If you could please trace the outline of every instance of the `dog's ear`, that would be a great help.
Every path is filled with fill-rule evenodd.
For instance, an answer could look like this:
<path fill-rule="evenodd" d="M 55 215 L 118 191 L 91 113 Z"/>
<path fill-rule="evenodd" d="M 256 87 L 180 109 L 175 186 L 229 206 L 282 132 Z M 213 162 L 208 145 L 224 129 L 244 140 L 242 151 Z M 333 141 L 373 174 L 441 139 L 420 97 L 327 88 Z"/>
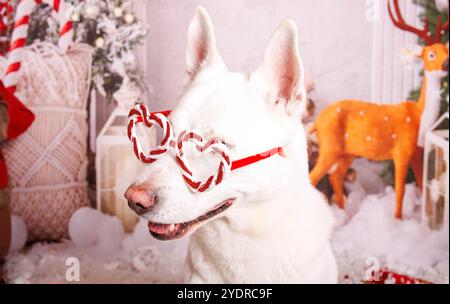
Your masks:
<path fill-rule="evenodd" d="M 304 71 L 302 62 L 299 53 L 299 43 L 297 26 L 293 20 L 286 20 L 276 30 L 266 48 L 263 61 L 257 73 L 263 77 L 268 89 L 264 94 L 268 101 L 277 105 L 281 103 L 285 104 L 289 115 L 301 114 L 304 109 L 306 102 L 306 91 L 304 87 Z"/>
<path fill-rule="evenodd" d="M 187 72 L 190 79 L 193 79 L 202 68 L 214 64 L 223 63 L 217 51 L 216 44 L 216 40 L 213 26 L 209 15 L 203 7 L 199 7 L 189 26 L 187 37 L 186 58 Z"/>

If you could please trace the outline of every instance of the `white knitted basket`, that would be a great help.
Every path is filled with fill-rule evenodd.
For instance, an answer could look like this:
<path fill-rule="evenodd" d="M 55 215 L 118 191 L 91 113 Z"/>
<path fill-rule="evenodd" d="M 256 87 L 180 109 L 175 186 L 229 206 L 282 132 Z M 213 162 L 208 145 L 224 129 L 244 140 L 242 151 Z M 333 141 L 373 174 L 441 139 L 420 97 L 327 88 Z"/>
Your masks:
<path fill-rule="evenodd" d="M 88 205 L 87 186 L 87 136 L 88 132 L 87 119 L 87 106 L 92 56 L 92 49 L 86 45 L 74 45 L 70 52 L 63 54 L 53 45 L 48 43 L 38 43 L 26 49 L 21 75 L 16 94 L 22 102 L 35 113 L 36 119 L 29 130 L 17 139 L 7 144 L 5 151 L 12 191 L 11 204 L 13 212 L 24 219 L 28 227 L 29 240 L 58 240 L 67 236 L 67 226 L 72 213 L 80 207 Z"/>

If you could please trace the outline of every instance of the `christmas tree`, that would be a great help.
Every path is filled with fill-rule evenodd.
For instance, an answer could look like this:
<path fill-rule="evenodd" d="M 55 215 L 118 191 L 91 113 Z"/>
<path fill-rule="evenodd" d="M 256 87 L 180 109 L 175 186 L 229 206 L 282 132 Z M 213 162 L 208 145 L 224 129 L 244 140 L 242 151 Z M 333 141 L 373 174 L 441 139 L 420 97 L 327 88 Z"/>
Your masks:
<path fill-rule="evenodd" d="M 144 83 L 138 67 L 135 53 L 137 46 L 145 41 L 146 33 L 146 28 L 143 22 L 134 15 L 131 0 L 88 0 L 84 1 L 74 0 L 66 0 L 70 5 L 75 35 L 75 42 L 90 44 L 94 49 L 92 72 L 92 86 L 102 95 L 111 99 L 113 93 L 119 89 L 125 77 L 139 85 L 144 88 Z M 32 44 L 37 41 L 48 41 L 56 44 L 59 37 L 59 26 L 51 7 L 44 5 L 39 5 L 31 16 L 27 43 Z M 5 5 L 0 7 L 3 19 L 1 23 L 3 30 L 0 34 L 1 41 L 7 41 L 11 34 L 14 14 L 10 11 L 14 12 L 20 0 L 10 0 L 8 4 L 8 11 Z"/>

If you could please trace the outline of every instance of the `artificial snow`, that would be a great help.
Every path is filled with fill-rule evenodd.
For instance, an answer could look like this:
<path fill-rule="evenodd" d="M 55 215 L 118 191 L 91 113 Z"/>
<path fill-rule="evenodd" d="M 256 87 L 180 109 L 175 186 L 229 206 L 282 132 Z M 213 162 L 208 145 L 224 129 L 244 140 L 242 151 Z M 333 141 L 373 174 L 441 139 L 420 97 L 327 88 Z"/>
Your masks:
<path fill-rule="evenodd" d="M 404 208 L 402 221 L 395 219 L 394 215 L 395 199 L 395 190 L 391 187 L 387 187 L 384 193 L 377 195 L 370 195 L 358 204 L 354 202 L 358 209 L 352 217 L 333 205 L 333 211 L 338 219 L 337 226 L 332 238 L 332 246 L 340 267 L 341 283 L 349 277 L 352 282 L 361 282 L 365 277 L 368 268 L 375 263 L 396 272 L 436 283 L 449 283 L 449 232 L 447 228 L 439 231 L 432 231 L 422 224 L 420 218 L 420 208 L 418 204 L 420 200 L 419 192 L 415 185 L 407 185 L 406 190 Z"/>
<path fill-rule="evenodd" d="M 420 220 L 420 193 L 414 184 L 407 185 L 404 202 L 404 219 L 400 221 L 394 218 L 395 192 L 392 187 L 386 187 L 380 177 L 383 165 L 357 160 L 353 166 L 358 174 L 358 182 L 347 186 L 349 191 L 346 210 L 340 210 L 334 204 L 331 208 L 336 219 L 335 229 L 332 238 L 332 245 L 339 267 L 339 282 L 344 283 L 361 283 L 371 266 L 387 267 L 392 271 L 437 283 L 449 283 L 449 230 L 431 231 Z M 131 235 L 125 233 L 119 220 L 89 208 L 82 208 L 75 213 L 69 224 L 69 232 L 72 240 L 49 244 L 39 243 L 21 252 L 11 254 L 5 266 L 10 283 L 67 283 L 65 275 L 67 270 L 66 261 L 67 257 L 77 257 L 80 262 L 80 283 L 171 283 L 182 282 L 184 271 L 188 240 L 161 242 L 154 240 L 149 234 L 146 222 L 141 220 Z"/>
<path fill-rule="evenodd" d="M 125 234 L 121 223 L 117 218 L 103 214 L 96 210 L 88 208 L 82 208 L 73 215 L 69 225 L 69 230 L 72 240 L 65 240 L 60 243 L 37 243 L 24 252 L 11 254 L 6 263 L 5 267 L 9 283 L 67 283 L 66 274 L 68 268 L 66 264 L 67 258 L 74 257 L 79 260 L 80 268 L 80 283 L 181 283 L 183 278 L 187 248 L 187 240 L 163 243 L 152 238 L 148 231 L 146 221 L 142 220 L 136 225 L 135 230 L 132 234 Z"/>
<path fill-rule="evenodd" d="M 340 268 L 340 282 L 360 282 L 365 278 L 372 266 L 386 267 L 390 270 L 403 274 L 436 283 L 449 283 L 449 231 L 447 227 L 439 231 L 432 231 L 421 222 L 421 195 L 419 189 L 413 184 L 406 185 L 403 207 L 403 220 L 397 220 L 394 216 L 396 194 L 394 188 L 390 186 L 386 187 L 380 177 L 384 167 L 380 164 L 358 159 L 353 166 L 357 170 L 358 178 L 357 183 L 346 186 L 350 191 L 347 200 L 346 210 L 339 209 L 336 205 L 331 206 L 336 220 L 334 233 L 332 237 L 332 246 Z"/>

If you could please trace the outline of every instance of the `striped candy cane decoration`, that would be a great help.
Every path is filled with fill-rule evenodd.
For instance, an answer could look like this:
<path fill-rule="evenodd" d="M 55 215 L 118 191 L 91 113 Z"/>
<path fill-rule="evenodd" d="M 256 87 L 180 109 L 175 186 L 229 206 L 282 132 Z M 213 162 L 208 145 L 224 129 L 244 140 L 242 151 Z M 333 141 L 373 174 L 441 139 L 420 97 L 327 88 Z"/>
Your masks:
<path fill-rule="evenodd" d="M 4 77 L 4 83 L 6 88 L 11 92 L 15 92 L 20 76 L 21 64 L 24 54 L 29 25 L 30 17 L 31 14 L 37 5 L 47 4 L 53 7 L 56 13 L 61 26 L 60 33 L 59 48 L 64 53 L 70 48 L 73 42 L 73 29 L 69 14 L 67 14 L 67 6 L 64 0 L 21 0 L 17 8 L 9 53 L 8 56 L 7 66 Z"/>
<path fill-rule="evenodd" d="M 128 127 L 128 137 L 132 143 L 133 149 L 137 158 L 141 161 L 148 164 L 152 163 L 166 154 L 170 149 L 174 137 L 171 123 L 163 113 L 151 113 L 146 106 L 142 104 L 138 104 L 130 111 Z M 136 128 L 139 123 L 144 123 L 146 127 L 151 128 L 156 125 L 157 125 L 163 130 L 164 134 L 162 141 L 156 149 L 148 152 L 143 150 L 143 148 L 137 134 Z"/>
<path fill-rule="evenodd" d="M 205 139 L 195 131 L 184 131 L 178 135 L 176 146 L 176 159 L 184 179 L 186 183 L 190 186 L 192 190 L 199 192 L 204 192 L 220 184 L 229 174 L 231 170 L 231 164 L 230 153 L 227 147 L 219 140 L 215 138 Z M 219 164 L 214 174 L 210 176 L 205 180 L 203 181 L 196 176 L 192 169 L 188 159 L 183 151 L 184 143 L 193 143 L 198 151 L 202 153 L 214 153 L 220 160 Z"/>

